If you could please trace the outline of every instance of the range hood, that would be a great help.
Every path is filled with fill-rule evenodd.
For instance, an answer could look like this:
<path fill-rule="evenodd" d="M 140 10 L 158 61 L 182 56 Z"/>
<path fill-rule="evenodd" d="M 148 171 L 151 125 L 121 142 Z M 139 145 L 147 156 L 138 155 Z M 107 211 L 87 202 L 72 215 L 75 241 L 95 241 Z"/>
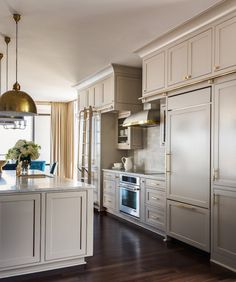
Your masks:
<path fill-rule="evenodd" d="M 132 114 L 124 120 L 123 125 L 125 127 L 135 126 L 148 127 L 155 126 L 160 123 L 160 113 L 159 109 L 149 109 L 145 110 Z"/>

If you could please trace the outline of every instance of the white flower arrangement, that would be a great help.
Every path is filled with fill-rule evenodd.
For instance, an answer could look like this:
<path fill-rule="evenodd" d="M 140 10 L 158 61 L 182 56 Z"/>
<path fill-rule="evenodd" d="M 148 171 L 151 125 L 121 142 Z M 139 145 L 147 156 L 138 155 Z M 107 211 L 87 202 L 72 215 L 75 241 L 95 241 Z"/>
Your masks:
<path fill-rule="evenodd" d="M 38 159 L 40 154 L 39 155 L 39 150 L 41 149 L 40 145 L 33 143 L 35 142 L 23 140 L 18 140 L 15 145 L 14 147 L 9 149 L 6 155 L 6 159 L 8 159 L 20 161 L 21 159 L 25 159 L 34 160 Z"/>

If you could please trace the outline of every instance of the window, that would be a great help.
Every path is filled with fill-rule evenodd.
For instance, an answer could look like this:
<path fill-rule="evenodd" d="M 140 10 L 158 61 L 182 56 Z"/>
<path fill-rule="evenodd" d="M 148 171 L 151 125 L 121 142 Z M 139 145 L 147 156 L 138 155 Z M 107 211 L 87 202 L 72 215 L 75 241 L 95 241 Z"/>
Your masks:
<path fill-rule="evenodd" d="M 2 126 L 0 126 L 0 153 L 1 159 L 4 159 L 7 152 L 9 148 L 13 147 L 18 140 L 20 139 L 24 139 L 30 141 L 34 140 L 33 139 L 33 118 L 31 117 L 25 117 L 27 124 L 26 128 L 24 130 L 14 129 L 6 129 Z"/>
<path fill-rule="evenodd" d="M 3 126 L 0 126 L 0 158 L 5 160 L 5 154 L 7 153 L 8 149 L 14 146 L 16 142 L 20 139 L 24 139 L 28 141 L 33 141 L 41 146 L 40 155 L 39 160 L 45 160 L 47 164 L 50 164 L 50 152 L 51 130 L 51 105 L 47 104 L 37 105 L 38 115 L 34 117 L 25 117 L 27 124 L 26 128 L 24 130 L 14 129 L 4 129 Z"/>
<path fill-rule="evenodd" d="M 34 142 L 40 145 L 41 147 L 39 160 L 45 160 L 46 164 L 50 164 L 50 152 L 51 132 L 51 105 L 45 104 L 41 104 L 43 105 L 37 105 L 38 115 L 34 117 Z"/>

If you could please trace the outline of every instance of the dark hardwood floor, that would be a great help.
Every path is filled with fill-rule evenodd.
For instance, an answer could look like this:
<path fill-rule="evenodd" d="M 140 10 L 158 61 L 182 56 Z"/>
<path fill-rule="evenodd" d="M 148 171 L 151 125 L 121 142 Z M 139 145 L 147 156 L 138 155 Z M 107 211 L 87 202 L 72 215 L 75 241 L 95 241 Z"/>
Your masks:
<path fill-rule="evenodd" d="M 27 282 L 31 281 L 38 282 L 42 281 L 47 282 L 111 282 L 116 282 L 120 281 L 129 282 L 165 282 L 169 281 L 182 282 L 206 282 L 219 281 L 223 282 L 230 281 L 236 281 L 236 274 L 235 274 L 209 262 L 209 258 L 207 254 L 176 241 L 172 241 L 167 244 L 163 242 L 162 238 L 157 235 L 139 228 L 127 223 L 121 222 L 111 216 L 108 216 L 95 214 L 95 219 L 94 228 L 95 232 L 94 243 L 94 256 L 87 259 L 87 266 L 69 268 L 14 278 L 3 279 L 4 282 L 23 281 Z"/>

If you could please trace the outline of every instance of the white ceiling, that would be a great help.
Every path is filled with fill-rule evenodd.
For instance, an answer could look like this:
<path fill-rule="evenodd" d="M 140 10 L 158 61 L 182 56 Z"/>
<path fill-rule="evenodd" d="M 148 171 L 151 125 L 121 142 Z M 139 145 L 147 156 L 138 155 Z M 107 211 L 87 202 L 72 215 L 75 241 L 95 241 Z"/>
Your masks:
<path fill-rule="evenodd" d="M 141 60 L 132 52 L 166 32 L 222 0 L 109 0 L 0 0 L 0 34 L 6 34 L 13 38 L 10 44 L 10 88 L 14 80 L 14 70 L 15 26 L 11 14 L 17 12 L 23 16 L 19 24 L 19 81 L 23 90 L 27 92 L 36 100 L 59 101 L 67 101 L 76 98 L 76 91 L 71 86 L 93 73 L 98 71 L 111 63 L 115 63 L 136 66 L 141 66 Z M 2 60 L 2 70 L 3 92 L 5 89 L 5 60 Z M 0 52 L 6 53 L 4 40 L 0 38 Z"/>

